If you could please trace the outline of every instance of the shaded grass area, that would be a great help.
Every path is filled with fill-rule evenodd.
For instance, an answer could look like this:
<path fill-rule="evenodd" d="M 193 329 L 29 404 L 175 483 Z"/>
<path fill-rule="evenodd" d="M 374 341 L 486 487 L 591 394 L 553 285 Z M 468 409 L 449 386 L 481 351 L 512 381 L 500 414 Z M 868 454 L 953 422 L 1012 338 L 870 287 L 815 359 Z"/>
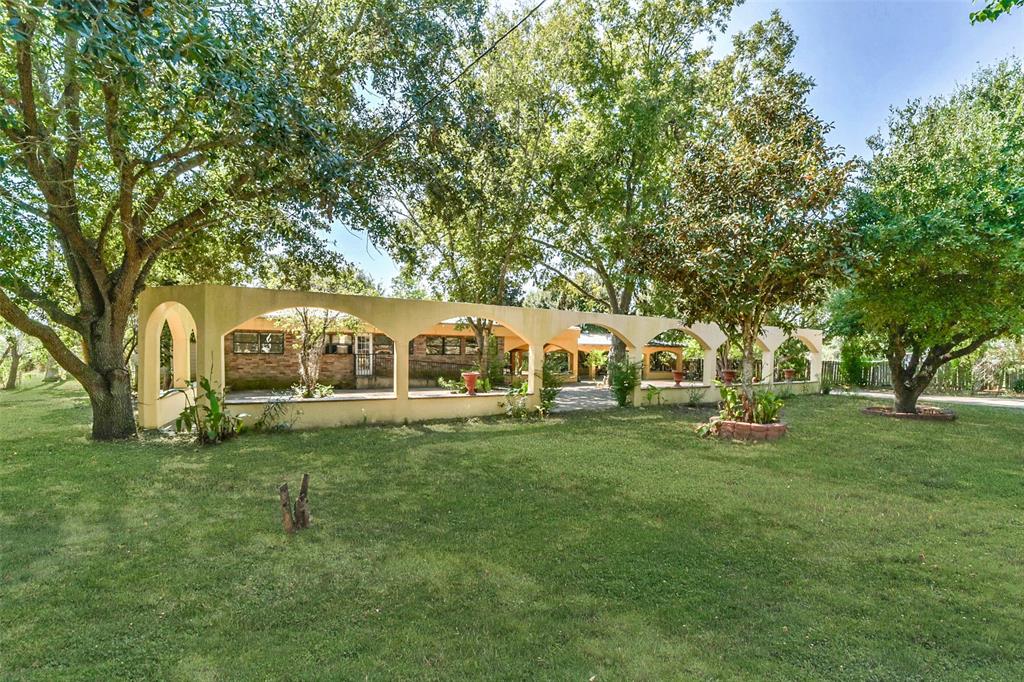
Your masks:
<path fill-rule="evenodd" d="M 34 385 L 0 396 L 0 672 L 4 679 L 124 678 L 203 679 L 690 679 L 1019 679 L 1024 660 L 1024 412 L 962 406 L 953 424 L 893 422 L 859 414 L 865 400 L 830 397 L 795 398 L 784 414 L 793 432 L 779 443 L 751 446 L 696 439 L 691 430 L 697 413 L 674 409 L 619 410 L 519 424 L 501 420 L 398 427 L 361 427 L 247 437 L 207 450 L 155 438 L 129 445 L 88 442 L 88 403 L 75 385 Z M 312 473 L 313 528 L 290 538 L 280 531 L 276 486 L 286 479 L 295 487 L 303 471 Z"/>

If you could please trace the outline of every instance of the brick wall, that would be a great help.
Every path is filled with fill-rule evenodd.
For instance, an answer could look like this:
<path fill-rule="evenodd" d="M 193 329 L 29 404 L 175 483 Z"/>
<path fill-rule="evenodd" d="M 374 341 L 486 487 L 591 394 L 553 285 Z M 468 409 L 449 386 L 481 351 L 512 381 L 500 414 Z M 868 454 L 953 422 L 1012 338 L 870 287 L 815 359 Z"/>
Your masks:
<path fill-rule="evenodd" d="M 260 389 L 285 389 L 298 382 L 299 372 L 298 352 L 295 347 L 296 339 L 292 333 L 285 333 L 284 354 L 237 354 L 233 352 L 233 331 L 224 336 L 225 370 L 225 380 L 230 389 L 237 390 Z M 455 355 L 428 355 L 426 351 L 426 335 L 414 338 L 410 360 L 412 374 L 430 374 L 432 379 L 438 368 L 451 367 L 455 373 L 476 363 L 477 357 L 475 353 Z M 356 387 L 355 358 L 353 354 L 324 354 L 321 360 L 320 383 L 342 388 L 352 388 Z M 495 336 L 500 353 L 504 351 L 504 338 Z"/>
<path fill-rule="evenodd" d="M 285 389 L 299 382 L 299 363 L 295 337 L 290 333 L 285 333 L 285 345 L 283 354 L 237 354 L 233 352 L 232 332 L 225 335 L 225 381 L 230 388 L 235 390 L 258 389 Z M 326 354 L 322 356 L 320 367 L 320 383 L 343 388 L 355 387 L 354 356 L 350 354 Z"/>

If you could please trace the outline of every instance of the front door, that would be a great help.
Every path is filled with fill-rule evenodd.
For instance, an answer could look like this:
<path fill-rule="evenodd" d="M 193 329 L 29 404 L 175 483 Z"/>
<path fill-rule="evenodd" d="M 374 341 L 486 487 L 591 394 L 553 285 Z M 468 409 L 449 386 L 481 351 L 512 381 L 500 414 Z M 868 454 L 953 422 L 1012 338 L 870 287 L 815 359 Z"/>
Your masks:
<path fill-rule="evenodd" d="M 357 376 L 373 376 L 373 355 L 372 334 L 365 333 L 355 335 L 355 367 Z"/>

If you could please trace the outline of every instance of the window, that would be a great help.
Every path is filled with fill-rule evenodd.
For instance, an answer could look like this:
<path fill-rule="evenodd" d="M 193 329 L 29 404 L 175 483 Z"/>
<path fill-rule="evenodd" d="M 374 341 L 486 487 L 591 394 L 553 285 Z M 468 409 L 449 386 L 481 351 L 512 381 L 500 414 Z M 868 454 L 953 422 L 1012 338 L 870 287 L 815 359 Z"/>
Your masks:
<path fill-rule="evenodd" d="M 464 353 L 468 355 L 476 355 L 478 352 L 478 345 L 477 341 L 475 337 L 466 337 L 465 342 Z"/>
<path fill-rule="evenodd" d="M 233 342 L 233 352 L 237 354 L 284 354 L 284 348 L 285 336 L 283 332 L 234 332 L 232 336 Z"/>
<path fill-rule="evenodd" d="M 444 353 L 444 337 L 426 337 L 426 355 L 440 355 Z"/>
<path fill-rule="evenodd" d="M 462 354 L 461 347 L 462 340 L 461 337 L 444 337 L 444 355 L 458 355 Z"/>
<path fill-rule="evenodd" d="M 460 355 L 462 351 L 461 347 L 462 341 L 461 337 L 450 337 L 428 336 L 425 341 L 426 351 L 426 355 Z"/>
<path fill-rule="evenodd" d="M 375 334 L 373 340 L 373 353 L 379 355 L 392 355 L 394 345 L 391 338 L 381 334 Z"/>
<path fill-rule="evenodd" d="M 324 354 L 352 354 L 352 336 L 348 334 L 331 333 L 326 335 Z"/>

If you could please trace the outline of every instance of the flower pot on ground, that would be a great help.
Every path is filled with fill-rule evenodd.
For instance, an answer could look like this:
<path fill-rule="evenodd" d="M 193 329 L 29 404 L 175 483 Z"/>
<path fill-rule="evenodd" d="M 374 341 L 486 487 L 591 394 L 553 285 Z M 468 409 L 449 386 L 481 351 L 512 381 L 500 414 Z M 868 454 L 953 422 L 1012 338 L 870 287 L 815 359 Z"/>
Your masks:
<path fill-rule="evenodd" d="M 795 369 L 789 368 L 784 368 L 783 373 L 786 382 L 792 382 L 794 378 L 796 373 Z"/>
<path fill-rule="evenodd" d="M 461 375 L 465 383 L 468 395 L 476 395 L 476 389 L 477 381 L 480 375 L 480 373 L 476 371 L 472 371 L 468 372 L 463 372 Z"/>
<path fill-rule="evenodd" d="M 675 387 L 680 387 L 681 382 L 683 381 L 684 375 L 682 371 L 672 370 L 672 376 L 675 383 Z"/>

